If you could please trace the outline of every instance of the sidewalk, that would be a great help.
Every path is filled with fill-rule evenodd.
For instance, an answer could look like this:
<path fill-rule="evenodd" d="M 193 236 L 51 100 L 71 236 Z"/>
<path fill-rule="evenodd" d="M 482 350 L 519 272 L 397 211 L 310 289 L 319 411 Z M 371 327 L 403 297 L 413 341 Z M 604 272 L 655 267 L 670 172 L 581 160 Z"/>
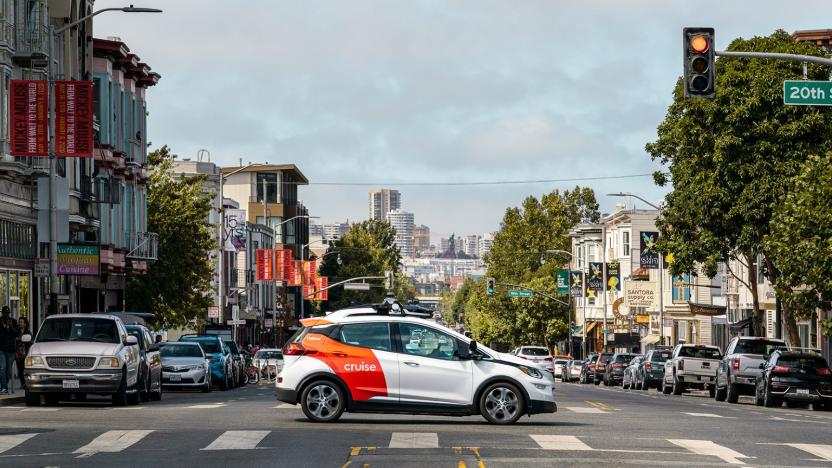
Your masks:
<path fill-rule="evenodd" d="M 6 395 L 0 395 L 0 406 L 7 406 L 22 403 L 25 401 L 25 392 L 22 388 L 14 387 L 14 393 L 10 393 Z"/>

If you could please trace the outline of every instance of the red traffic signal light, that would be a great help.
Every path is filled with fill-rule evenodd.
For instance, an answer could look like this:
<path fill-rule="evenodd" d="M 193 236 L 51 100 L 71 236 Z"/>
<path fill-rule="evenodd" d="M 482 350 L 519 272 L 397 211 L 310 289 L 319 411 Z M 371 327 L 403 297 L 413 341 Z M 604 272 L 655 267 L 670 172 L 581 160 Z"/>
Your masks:
<path fill-rule="evenodd" d="M 714 28 L 683 28 L 684 52 L 684 73 L 683 80 L 685 97 L 702 98 L 713 98 L 715 94 L 715 74 L 714 63 L 715 59 L 714 42 Z"/>

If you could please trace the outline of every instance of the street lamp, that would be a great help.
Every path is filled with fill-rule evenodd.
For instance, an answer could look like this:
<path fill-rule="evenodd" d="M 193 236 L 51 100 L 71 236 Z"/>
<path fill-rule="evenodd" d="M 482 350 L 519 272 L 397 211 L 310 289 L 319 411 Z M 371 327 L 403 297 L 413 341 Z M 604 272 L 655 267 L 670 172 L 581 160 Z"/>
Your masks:
<path fill-rule="evenodd" d="M 571 260 L 574 260 L 574 256 L 571 252 L 559 249 L 551 249 L 540 252 L 540 261 L 541 265 L 544 265 L 546 261 L 546 255 L 565 254 L 569 256 Z M 569 315 L 568 321 L 572 325 L 572 300 L 571 287 L 568 293 Z M 572 329 L 571 325 L 568 325 L 568 337 L 569 353 L 571 357 L 573 350 L 572 347 Z M 583 333 L 583 342 L 582 347 L 585 347 L 585 330 Z M 584 311 L 584 326 L 586 321 Z"/>
<path fill-rule="evenodd" d="M 95 16 L 108 11 L 119 11 L 127 13 L 162 13 L 161 9 L 130 7 L 114 8 L 106 8 L 98 10 L 79 19 L 55 29 L 48 18 L 48 52 L 47 70 L 48 92 L 48 108 L 49 122 L 48 141 L 49 177 L 48 181 L 49 195 L 49 249 L 50 295 L 49 308 L 51 315 L 58 312 L 58 303 L 59 285 L 57 259 L 58 230 L 57 223 L 57 167 L 55 153 L 55 140 L 56 126 L 55 122 L 54 75 L 53 65 L 54 57 L 53 50 L 54 36 L 64 32 Z"/>
<path fill-rule="evenodd" d="M 660 252 L 659 255 L 659 271 L 658 275 L 659 299 L 659 326 L 660 344 L 665 344 L 664 335 L 664 321 L 663 298 L 664 294 L 663 287 L 664 254 Z M 639 196 L 628 192 L 609 193 L 608 196 L 621 197 L 633 197 L 645 203 L 655 209 L 661 214 L 664 209 Z"/>

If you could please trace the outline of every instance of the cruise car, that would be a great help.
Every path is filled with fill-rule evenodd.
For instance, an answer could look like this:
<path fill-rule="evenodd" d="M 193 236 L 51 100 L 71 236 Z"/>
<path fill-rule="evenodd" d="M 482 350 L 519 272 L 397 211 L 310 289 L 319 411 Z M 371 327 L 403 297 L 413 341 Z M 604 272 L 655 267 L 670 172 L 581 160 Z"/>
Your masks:
<path fill-rule="evenodd" d="M 283 348 L 284 366 L 275 381 L 275 394 L 278 400 L 292 404 L 299 404 L 307 418 L 316 422 L 336 421 L 344 411 L 359 412 L 454 415 L 459 416 L 479 414 L 492 424 L 512 424 L 524 415 L 556 412 L 554 377 L 536 364 L 509 354 L 499 353 L 434 322 L 411 316 L 402 305 L 389 299 L 382 304 L 341 310 L 324 317 L 303 319 L 302 327 Z"/>
<path fill-rule="evenodd" d="M 197 342 L 179 342 L 166 342 L 161 344 L 160 352 L 162 361 L 162 384 L 167 387 L 183 389 L 198 389 L 207 394 L 212 391 L 211 367 L 207 356 Z"/>
<path fill-rule="evenodd" d="M 813 409 L 827 411 L 832 410 L 832 373 L 826 360 L 815 352 L 774 350 L 766 362 L 760 364 L 761 374 L 756 378 L 755 393 L 755 401 L 758 406 L 779 407 L 785 401 L 789 407 L 805 406 L 811 402 Z"/>

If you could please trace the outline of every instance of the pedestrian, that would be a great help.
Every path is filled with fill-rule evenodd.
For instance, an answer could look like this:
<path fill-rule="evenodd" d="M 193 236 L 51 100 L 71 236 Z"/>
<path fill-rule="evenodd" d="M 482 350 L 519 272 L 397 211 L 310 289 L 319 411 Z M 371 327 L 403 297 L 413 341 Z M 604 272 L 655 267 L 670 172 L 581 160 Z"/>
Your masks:
<path fill-rule="evenodd" d="M 9 383 L 12 378 L 12 367 L 14 363 L 18 333 L 18 328 L 17 324 L 10 316 L 10 310 L 8 306 L 4 306 L 0 312 L 0 394 L 9 394 Z"/>
<path fill-rule="evenodd" d="M 25 362 L 25 358 L 31 345 L 31 339 L 32 337 L 30 328 L 28 318 L 24 317 L 20 317 L 18 322 L 19 332 L 18 344 L 16 352 L 16 359 L 18 375 L 21 383 L 21 388 L 25 390 L 24 366 Z M 30 342 L 23 342 L 23 335 L 30 335 Z"/>

